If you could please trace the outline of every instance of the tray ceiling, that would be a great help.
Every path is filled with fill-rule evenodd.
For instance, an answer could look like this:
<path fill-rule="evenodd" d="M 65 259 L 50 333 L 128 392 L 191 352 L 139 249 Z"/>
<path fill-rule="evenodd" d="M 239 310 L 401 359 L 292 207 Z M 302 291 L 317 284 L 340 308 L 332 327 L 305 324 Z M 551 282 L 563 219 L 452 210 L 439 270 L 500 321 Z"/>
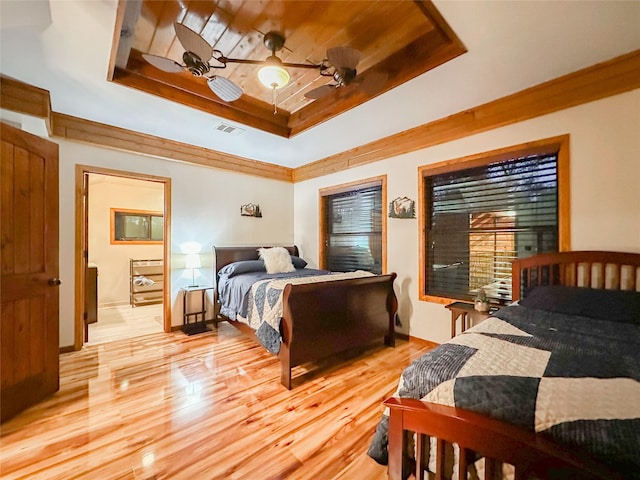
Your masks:
<path fill-rule="evenodd" d="M 375 97 L 465 52 L 464 47 L 430 1 L 411 1 L 261 1 L 120 1 L 118 8 L 109 73 L 111 81 L 143 91 L 237 122 L 284 137 L 291 137 Z M 319 69 L 287 68 L 291 82 L 277 92 L 277 113 L 274 114 L 272 91 L 260 84 L 257 77 L 259 65 L 228 63 L 224 69 L 216 69 L 215 74 L 231 80 L 245 92 L 240 99 L 228 103 L 221 100 L 210 90 L 204 78 L 195 77 L 188 72 L 166 73 L 143 60 L 144 53 L 170 58 L 182 64 L 184 49 L 176 37 L 174 25 L 177 21 L 197 33 L 227 58 L 265 60 L 272 52 L 263 45 L 263 35 L 270 31 L 280 31 L 286 39 L 284 48 L 275 54 L 284 62 L 320 64 L 325 58 L 328 47 L 349 46 L 361 52 L 355 81 L 349 85 L 334 89 L 328 95 L 316 100 L 305 98 L 304 93 L 323 85 L 336 83 L 329 77 L 319 75 Z"/>

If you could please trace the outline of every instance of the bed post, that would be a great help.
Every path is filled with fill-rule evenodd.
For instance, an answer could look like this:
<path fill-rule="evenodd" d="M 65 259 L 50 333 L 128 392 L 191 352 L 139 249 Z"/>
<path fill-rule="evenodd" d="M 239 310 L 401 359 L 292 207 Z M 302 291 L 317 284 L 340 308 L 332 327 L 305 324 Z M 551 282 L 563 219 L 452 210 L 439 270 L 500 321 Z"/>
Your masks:
<path fill-rule="evenodd" d="M 404 445 L 404 435 L 402 423 L 402 410 L 397 410 L 391 407 L 393 397 L 385 402 L 389 408 L 388 443 L 388 475 L 390 480 L 402 480 L 402 469 Z"/>
<path fill-rule="evenodd" d="M 387 299 L 387 309 L 389 313 L 389 329 L 388 333 L 384 338 L 384 344 L 391 347 L 395 347 L 395 318 L 397 313 L 398 307 L 398 301 L 396 296 L 394 292 L 393 285 L 395 280 L 397 276 L 394 271 L 391 275 L 390 284 L 391 282 L 390 292 Z"/>
<path fill-rule="evenodd" d="M 291 369 L 289 360 L 288 356 L 280 356 L 281 362 L 281 383 L 286 389 L 291 390 Z"/>

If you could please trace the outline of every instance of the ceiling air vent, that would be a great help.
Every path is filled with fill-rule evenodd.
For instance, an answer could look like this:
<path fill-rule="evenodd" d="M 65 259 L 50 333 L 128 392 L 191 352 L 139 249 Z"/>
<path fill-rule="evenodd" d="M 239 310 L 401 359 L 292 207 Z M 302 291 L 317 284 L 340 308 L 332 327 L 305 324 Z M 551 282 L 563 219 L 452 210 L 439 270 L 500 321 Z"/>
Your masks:
<path fill-rule="evenodd" d="M 246 130 L 241 128 L 224 123 L 220 122 L 215 128 L 217 132 L 218 131 L 227 134 L 234 135 L 238 135 L 244 132 Z"/>

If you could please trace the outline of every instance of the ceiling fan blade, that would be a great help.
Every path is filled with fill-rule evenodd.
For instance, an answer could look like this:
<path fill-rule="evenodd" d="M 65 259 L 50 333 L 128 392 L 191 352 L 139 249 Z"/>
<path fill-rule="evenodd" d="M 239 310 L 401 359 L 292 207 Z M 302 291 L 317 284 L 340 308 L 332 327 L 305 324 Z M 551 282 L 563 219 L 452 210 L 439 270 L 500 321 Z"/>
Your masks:
<path fill-rule="evenodd" d="M 328 48 L 327 53 L 327 58 L 332 65 L 337 68 L 355 69 L 360 59 L 361 52 L 353 48 L 344 46 Z"/>
<path fill-rule="evenodd" d="M 307 98 L 316 100 L 321 98 L 327 95 L 333 91 L 339 85 L 327 84 L 329 85 L 324 85 L 313 89 L 305 93 L 304 96 Z"/>
<path fill-rule="evenodd" d="M 383 88 L 385 83 L 389 77 L 388 73 L 384 72 L 368 72 L 367 70 L 368 75 L 362 75 L 361 79 L 359 83 L 360 87 L 362 91 L 369 95 L 374 95 L 380 92 Z"/>
<path fill-rule="evenodd" d="M 226 78 L 218 76 L 213 76 L 208 78 L 207 83 L 210 89 L 222 100 L 226 102 L 232 102 L 240 98 L 243 93 L 242 89 L 232 81 Z"/>
<path fill-rule="evenodd" d="M 176 22 L 174 25 L 175 31 L 178 39 L 186 51 L 196 54 L 202 62 L 207 63 L 212 58 L 214 51 L 213 47 L 206 42 L 206 40 L 188 27 L 182 24 Z"/>
<path fill-rule="evenodd" d="M 154 55 L 148 54 L 142 54 L 142 57 L 149 63 L 155 67 L 163 71 L 171 73 L 175 73 L 183 71 L 184 67 L 175 61 L 171 59 Z"/>

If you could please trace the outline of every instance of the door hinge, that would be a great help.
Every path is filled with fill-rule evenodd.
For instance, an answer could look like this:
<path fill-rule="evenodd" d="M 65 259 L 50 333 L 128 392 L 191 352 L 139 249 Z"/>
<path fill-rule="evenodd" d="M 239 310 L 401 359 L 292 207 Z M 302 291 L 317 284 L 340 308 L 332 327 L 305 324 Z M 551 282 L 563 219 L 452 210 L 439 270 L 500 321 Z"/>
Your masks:
<path fill-rule="evenodd" d="M 88 312 L 84 312 L 83 315 L 83 319 L 84 321 L 88 320 Z"/>

